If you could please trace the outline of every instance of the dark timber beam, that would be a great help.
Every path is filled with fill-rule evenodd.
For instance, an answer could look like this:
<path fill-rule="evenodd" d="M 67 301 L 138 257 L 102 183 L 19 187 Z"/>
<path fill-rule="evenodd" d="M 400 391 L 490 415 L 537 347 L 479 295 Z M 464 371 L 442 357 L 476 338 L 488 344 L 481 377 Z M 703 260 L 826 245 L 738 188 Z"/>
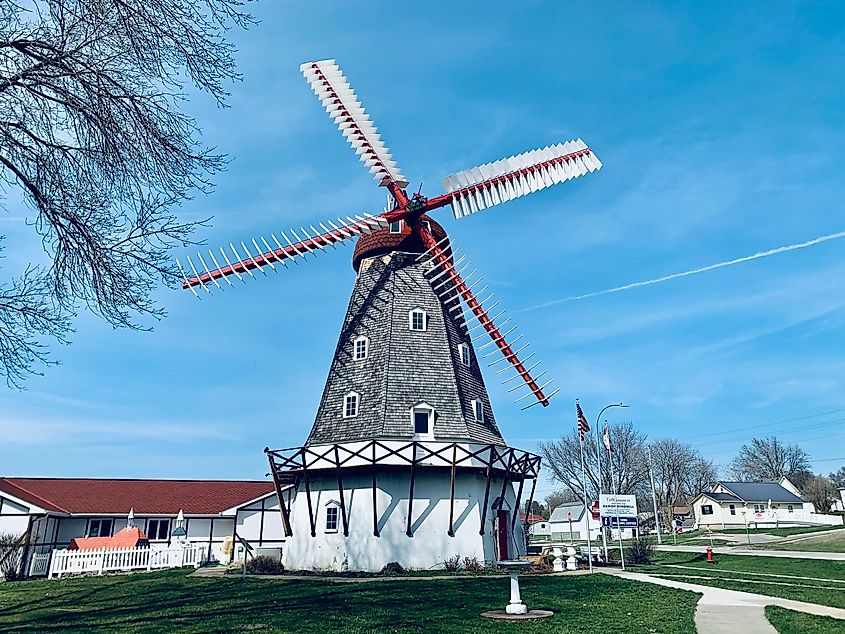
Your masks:
<path fill-rule="evenodd" d="M 345 537 L 348 537 L 348 520 L 346 512 L 346 508 L 344 494 L 342 478 L 342 471 L 339 458 L 339 451 L 338 446 L 336 443 L 334 446 L 335 461 L 337 472 L 337 481 L 340 500 L 341 512 L 343 528 L 343 533 Z"/>
<path fill-rule="evenodd" d="M 417 442 L 412 442 L 412 455 L 410 481 L 409 492 L 409 498 L 406 534 L 409 537 L 413 537 L 412 526 L 413 503 L 416 469 L 416 456 Z"/>
<path fill-rule="evenodd" d="M 450 487 L 450 509 L 448 535 L 453 538 L 455 535 L 453 527 L 454 515 L 455 491 L 456 469 L 456 455 L 457 445 L 453 444 Z"/>
<path fill-rule="evenodd" d="M 268 458 L 279 505 L 281 513 L 283 529 L 285 536 L 288 537 L 293 536 L 289 512 L 284 499 L 279 482 L 279 475 L 272 456 L 268 453 Z"/>
<path fill-rule="evenodd" d="M 303 455 L 302 473 L 307 503 L 310 526 L 310 533 L 312 537 L 316 537 L 316 519 L 314 515 L 311 496 L 310 484 L 306 467 L 307 457 L 304 452 Z"/>
<path fill-rule="evenodd" d="M 373 463 L 372 482 L 372 494 L 373 516 L 373 535 L 379 538 L 377 502 L 377 484 L 376 461 L 376 443 L 373 441 L 372 448 Z"/>
<path fill-rule="evenodd" d="M 492 468 L 494 447 L 491 445 L 489 450 L 486 477 L 486 482 L 484 499 L 481 511 L 480 527 L 479 534 L 483 536 L 485 533 L 485 527 L 489 497 L 490 487 L 492 476 Z"/>

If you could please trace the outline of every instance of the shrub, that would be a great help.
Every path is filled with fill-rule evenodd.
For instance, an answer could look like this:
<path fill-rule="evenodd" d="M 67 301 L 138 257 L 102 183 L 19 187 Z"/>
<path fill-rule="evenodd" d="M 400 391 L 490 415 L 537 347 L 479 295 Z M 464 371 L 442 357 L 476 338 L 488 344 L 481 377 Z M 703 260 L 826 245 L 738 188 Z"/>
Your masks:
<path fill-rule="evenodd" d="M 388 562 L 381 570 L 381 574 L 387 575 L 402 574 L 406 571 L 399 562 L 394 561 L 392 562 Z"/>
<path fill-rule="evenodd" d="M 466 571 L 471 572 L 480 572 L 484 571 L 485 567 L 484 562 L 480 562 L 476 557 L 465 557 L 463 561 L 464 567 Z"/>
<path fill-rule="evenodd" d="M 21 536 L 8 533 L 0 533 L 0 575 L 6 581 L 13 581 L 18 579 L 18 569 L 23 549 L 21 541 Z"/>
<path fill-rule="evenodd" d="M 638 535 L 629 545 L 625 550 L 625 555 L 626 563 L 635 564 L 648 564 L 652 563 L 655 551 L 655 541 L 649 537 Z"/>
<path fill-rule="evenodd" d="M 248 561 L 246 566 L 248 574 L 254 574 L 258 575 L 267 574 L 282 574 L 284 571 L 284 567 L 280 560 L 266 555 L 260 555 L 253 558 Z"/>
<path fill-rule="evenodd" d="M 460 555 L 455 555 L 455 556 L 448 558 L 444 561 L 444 566 L 446 571 L 455 572 L 459 570 L 461 563 L 461 559 Z"/>

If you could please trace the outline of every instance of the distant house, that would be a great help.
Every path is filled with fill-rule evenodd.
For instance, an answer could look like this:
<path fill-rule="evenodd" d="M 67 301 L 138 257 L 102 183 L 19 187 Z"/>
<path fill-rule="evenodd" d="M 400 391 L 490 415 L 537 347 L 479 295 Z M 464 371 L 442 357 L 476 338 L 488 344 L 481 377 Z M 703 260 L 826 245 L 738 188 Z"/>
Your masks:
<path fill-rule="evenodd" d="M 550 540 L 555 541 L 563 541 L 586 540 L 588 527 L 591 539 L 600 538 L 600 521 L 593 518 L 592 514 L 585 513 L 584 503 L 579 502 L 561 504 L 554 509 L 550 516 L 549 522 L 550 528 Z"/>
<path fill-rule="evenodd" d="M 741 528 L 747 525 L 771 527 L 822 524 L 842 524 L 842 519 L 835 516 L 816 514 L 813 505 L 802 498 L 798 489 L 786 477 L 777 482 L 717 482 L 710 491 L 699 494 L 691 503 L 697 527 L 714 529 Z"/>
<path fill-rule="evenodd" d="M 832 508 L 833 511 L 841 512 L 845 512 L 845 487 L 838 487 L 838 498 L 834 502 Z"/>
<path fill-rule="evenodd" d="M 521 514 L 520 519 L 524 526 L 527 523 L 529 540 L 541 541 L 548 540 L 551 535 L 551 528 L 548 520 L 537 514 L 529 514 L 526 518 L 526 514 Z"/>
<path fill-rule="evenodd" d="M 130 510 L 134 511 L 133 523 L 154 549 L 169 546 L 178 515 L 182 510 L 188 542 L 206 544 L 206 559 L 228 562 L 231 558 L 242 556 L 237 544 L 232 548 L 235 535 L 243 538 L 258 552 L 279 557 L 284 540 L 278 503 L 273 483 L 264 481 L 97 479 L 44 478 L 0 478 L 0 532 L 26 536 L 26 556 L 68 547 L 76 537 L 76 547 L 95 543 L 89 539 L 111 537 L 126 527 Z"/>

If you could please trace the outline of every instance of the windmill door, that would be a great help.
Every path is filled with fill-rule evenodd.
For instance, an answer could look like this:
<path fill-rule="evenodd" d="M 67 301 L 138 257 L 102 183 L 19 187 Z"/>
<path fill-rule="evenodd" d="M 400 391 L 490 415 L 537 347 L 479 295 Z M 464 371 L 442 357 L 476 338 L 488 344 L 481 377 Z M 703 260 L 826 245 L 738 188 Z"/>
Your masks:
<path fill-rule="evenodd" d="M 508 512 L 503 510 L 499 510 L 497 516 L 497 529 L 498 551 L 500 560 L 508 560 L 509 558 L 507 529 L 508 525 Z"/>

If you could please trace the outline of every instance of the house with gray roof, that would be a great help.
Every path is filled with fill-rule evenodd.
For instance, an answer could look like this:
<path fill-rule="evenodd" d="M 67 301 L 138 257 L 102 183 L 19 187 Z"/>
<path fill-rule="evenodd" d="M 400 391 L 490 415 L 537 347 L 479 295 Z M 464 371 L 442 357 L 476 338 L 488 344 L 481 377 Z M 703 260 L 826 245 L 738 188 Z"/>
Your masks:
<path fill-rule="evenodd" d="M 737 482 L 721 481 L 714 484 L 709 491 L 700 493 L 691 503 L 697 527 L 701 529 L 711 529 L 742 528 L 748 525 L 756 527 L 780 527 L 825 524 L 842 524 L 842 517 L 817 514 L 812 504 L 803 499 L 797 487 L 784 477 L 778 481 L 756 482 Z"/>

